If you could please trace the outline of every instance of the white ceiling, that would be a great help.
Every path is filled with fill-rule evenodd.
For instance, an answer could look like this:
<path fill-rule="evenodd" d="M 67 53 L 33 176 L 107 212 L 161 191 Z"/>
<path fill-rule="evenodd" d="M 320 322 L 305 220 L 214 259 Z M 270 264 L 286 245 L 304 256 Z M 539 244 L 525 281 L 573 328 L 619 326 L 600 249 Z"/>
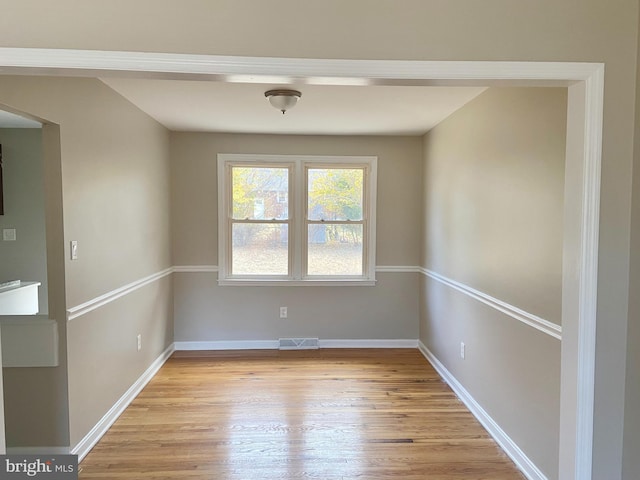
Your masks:
<path fill-rule="evenodd" d="M 40 128 L 43 126 L 39 122 L 8 112 L 0 110 L 0 128 Z"/>
<path fill-rule="evenodd" d="M 226 83 L 222 82 L 115 78 L 102 78 L 101 80 L 170 130 L 242 133 L 369 135 L 421 135 L 485 90 L 478 87 L 376 86 L 293 85 L 289 86 L 249 83 Z M 271 88 L 292 88 L 303 92 L 297 106 L 283 115 L 271 106 L 263 93 Z"/>
<path fill-rule="evenodd" d="M 270 105 L 264 95 L 265 91 L 283 86 L 265 84 L 119 78 L 110 78 L 101 80 L 170 130 L 245 133 L 341 135 L 422 135 L 452 113 L 484 91 L 485 87 L 385 86 L 356 86 L 310 85 L 283 87 L 299 89 L 303 94 L 297 106 L 283 115 Z M 42 128 L 39 122 L 0 110 L 0 128 Z"/>

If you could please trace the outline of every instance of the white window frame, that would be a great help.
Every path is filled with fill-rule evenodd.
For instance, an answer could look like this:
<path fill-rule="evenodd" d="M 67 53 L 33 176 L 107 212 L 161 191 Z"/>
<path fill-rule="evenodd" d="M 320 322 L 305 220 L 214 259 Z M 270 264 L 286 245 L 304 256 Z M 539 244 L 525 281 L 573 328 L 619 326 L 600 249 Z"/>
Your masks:
<path fill-rule="evenodd" d="M 377 156 L 329 156 L 238 154 L 217 154 L 218 168 L 218 285 L 331 285 L 335 286 L 350 285 L 366 286 L 375 285 L 377 166 Z M 232 166 L 265 167 L 288 167 L 290 172 L 289 191 L 289 275 L 284 276 L 264 275 L 233 275 L 231 271 L 232 190 L 231 171 Z M 305 276 L 307 257 L 307 168 L 364 168 L 363 193 L 363 221 L 353 222 L 363 224 L 363 274 L 358 276 Z"/>

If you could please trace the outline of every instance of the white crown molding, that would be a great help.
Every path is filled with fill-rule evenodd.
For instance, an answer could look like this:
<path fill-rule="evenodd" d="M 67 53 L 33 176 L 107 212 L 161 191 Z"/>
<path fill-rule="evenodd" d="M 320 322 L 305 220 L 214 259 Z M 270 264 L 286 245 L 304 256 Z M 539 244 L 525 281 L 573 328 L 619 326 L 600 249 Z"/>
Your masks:
<path fill-rule="evenodd" d="M 145 286 L 169 275 L 173 272 L 173 268 L 171 267 L 156 273 L 145 277 L 113 290 L 67 310 L 67 321 L 70 321 L 114 301 L 115 300 L 131 293 Z"/>
<path fill-rule="evenodd" d="M 422 273 L 426 276 L 460 292 L 497 310 L 517 320 L 559 340 L 562 338 L 562 327 L 556 324 L 521 309 L 464 284 L 456 281 L 425 268 L 421 268 Z"/>
<path fill-rule="evenodd" d="M 70 454 L 77 454 L 79 463 L 85 457 L 136 397 L 154 376 L 172 354 L 175 350 L 173 343 L 156 359 L 138 379 L 109 410 L 87 434 L 81 441 L 70 450 Z"/>
<path fill-rule="evenodd" d="M 450 387 L 458 397 L 467 407 L 500 446 L 514 462 L 525 476 L 530 480 L 547 480 L 547 478 L 499 425 L 482 407 L 453 375 L 446 368 L 424 344 L 420 341 L 418 345 L 418 349 Z"/>

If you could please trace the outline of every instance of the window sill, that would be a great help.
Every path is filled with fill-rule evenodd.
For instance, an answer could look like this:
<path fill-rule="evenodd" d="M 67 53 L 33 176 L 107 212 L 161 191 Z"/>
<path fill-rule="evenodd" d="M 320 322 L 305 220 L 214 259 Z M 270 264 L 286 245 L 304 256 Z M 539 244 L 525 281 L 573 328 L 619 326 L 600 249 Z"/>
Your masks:
<path fill-rule="evenodd" d="M 341 286 L 375 286 L 377 280 L 365 279 L 338 279 L 308 280 L 267 279 L 218 279 L 218 286 L 256 286 L 269 287 L 280 286 L 284 287 L 301 286 L 327 286 L 332 287 Z"/>

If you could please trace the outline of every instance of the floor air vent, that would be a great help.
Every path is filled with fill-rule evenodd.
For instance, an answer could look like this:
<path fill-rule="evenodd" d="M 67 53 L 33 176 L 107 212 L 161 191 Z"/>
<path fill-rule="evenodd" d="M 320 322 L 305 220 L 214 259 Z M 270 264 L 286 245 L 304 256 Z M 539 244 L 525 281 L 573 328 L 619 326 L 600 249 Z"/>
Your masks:
<path fill-rule="evenodd" d="M 279 338 L 279 349 L 282 350 L 312 349 L 319 349 L 319 342 L 318 338 Z"/>

